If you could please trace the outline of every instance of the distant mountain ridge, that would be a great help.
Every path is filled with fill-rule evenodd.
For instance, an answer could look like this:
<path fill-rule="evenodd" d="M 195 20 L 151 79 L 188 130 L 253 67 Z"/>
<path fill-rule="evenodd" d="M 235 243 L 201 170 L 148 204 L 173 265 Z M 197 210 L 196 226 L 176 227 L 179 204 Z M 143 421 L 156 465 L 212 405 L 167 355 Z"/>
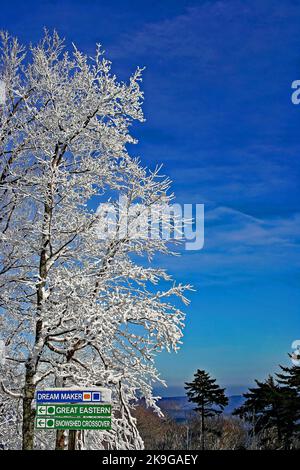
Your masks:
<path fill-rule="evenodd" d="M 189 402 L 187 396 L 180 396 L 176 397 L 164 397 L 159 400 L 158 404 L 164 413 L 168 415 L 176 421 L 179 422 L 183 422 L 187 420 L 193 413 L 193 409 L 195 406 L 193 403 Z M 244 403 L 245 399 L 242 395 L 233 395 L 228 397 L 229 403 L 224 410 L 224 414 L 231 415 L 234 409 L 240 406 Z"/>

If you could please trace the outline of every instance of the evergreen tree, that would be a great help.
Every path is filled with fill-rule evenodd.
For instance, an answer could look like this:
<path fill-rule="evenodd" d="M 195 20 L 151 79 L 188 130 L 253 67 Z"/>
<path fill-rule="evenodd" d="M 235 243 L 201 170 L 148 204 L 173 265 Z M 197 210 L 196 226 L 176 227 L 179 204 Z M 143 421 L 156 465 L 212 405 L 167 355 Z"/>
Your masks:
<path fill-rule="evenodd" d="M 289 368 L 287 367 L 280 366 L 281 370 L 285 373 L 281 374 L 275 374 L 278 378 L 278 383 L 289 387 L 294 389 L 300 397 L 300 366 L 293 366 Z"/>
<path fill-rule="evenodd" d="M 296 423 L 295 428 L 295 433 L 298 437 L 300 433 L 300 371 L 300 366 L 296 366 L 288 367 L 279 366 L 284 373 L 276 374 L 278 383 L 284 388 L 291 391 L 293 403 L 290 404 L 290 407 L 292 407 L 294 414 L 294 422 Z"/>
<path fill-rule="evenodd" d="M 196 403 L 195 411 L 199 412 L 201 416 L 201 445 L 203 451 L 205 447 L 205 419 L 221 413 L 226 405 L 228 404 L 228 399 L 225 395 L 225 389 L 220 388 L 218 384 L 216 384 L 216 379 L 212 379 L 208 373 L 203 370 L 198 369 L 194 377 L 195 377 L 193 381 L 189 383 L 185 383 L 185 388 L 187 391 L 188 400 L 191 402 Z"/>
<path fill-rule="evenodd" d="M 233 414 L 239 416 L 252 424 L 252 433 L 255 435 L 261 435 L 260 440 L 263 445 L 267 445 L 266 432 L 276 429 L 277 435 L 277 447 L 289 449 L 291 445 L 291 440 L 295 433 L 297 428 L 297 394 L 295 390 L 287 386 L 280 386 L 280 384 L 276 383 L 273 377 L 270 376 L 265 382 L 260 382 L 256 380 L 257 387 L 249 389 L 249 392 L 243 395 L 246 399 L 245 404 L 236 409 Z"/>

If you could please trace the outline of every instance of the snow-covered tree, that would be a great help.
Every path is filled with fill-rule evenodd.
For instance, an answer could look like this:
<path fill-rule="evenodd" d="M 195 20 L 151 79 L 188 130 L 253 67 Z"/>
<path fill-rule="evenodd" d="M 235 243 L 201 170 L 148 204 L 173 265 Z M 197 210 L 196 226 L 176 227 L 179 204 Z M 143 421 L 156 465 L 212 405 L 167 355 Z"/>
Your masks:
<path fill-rule="evenodd" d="M 93 58 L 87 57 L 74 46 L 69 54 L 58 35 L 47 33 L 37 46 L 32 46 L 28 52 L 6 33 L 2 34 L 0 78 L 5 83 L 6 101 L 0 108 L 0 210 L 0 287 L 1 336 L 5 343 L 5 363 L 1 367 L 1 407 L 10 408 L 9 417 L 1 429 L 4 446 L 15 428 L 13 447 L 19 446 L 17 424 L 21 409 L 22 417 L 22 449 L 32 449 L 34 445 L 44 448 L 55 443 L 43 438 L 43 432 L 34 433 L 34 397 L 37 386 L 105 386 L 112 390 L 113 408 L 112 431 L 90 431 L 79 439 L 79 445 L 91 448 L 142 448 L 143 444 L 131 413 L 137 398 L 144 396 L 148 405 L 156 406 L 152 391 L 153 383 L 160 380 L 154 361 L 155 355 L 163 350 L 177 350 L 181 340 L 184 315 L 173 298 L 177 296 L 186 304 L 185 291 L 191 287 L 175 284 L 165 270 L 155 267 L 150 262 L 156 253 L 172 254 L 169 243 L 158 236 L 149 237 L 147 224 L 139 224 L 140 219 L 148 220 L 150 209 L 170 205 L 173 197 L 169 192 L 170 181 L 160 176 L 158 168 L 153 173 L 142 167 L 139 160 L 129 155 L 127 146 L 136 142 L 129 132 L 129 127 L 134 120 L 143 121 L 142 105 L 143 95 L 140 86 L 142 70 L 138 68 L 126 83 L 117 81 L 99 45 Z M 109 201 L 118 215 L 114 232 L 107 230 L 107 213 L 105 203 Z M 63 447 L 64 434 L 57 432 L 56 447 Z M 132 236 L 138 226 L 137 236 Z"/>

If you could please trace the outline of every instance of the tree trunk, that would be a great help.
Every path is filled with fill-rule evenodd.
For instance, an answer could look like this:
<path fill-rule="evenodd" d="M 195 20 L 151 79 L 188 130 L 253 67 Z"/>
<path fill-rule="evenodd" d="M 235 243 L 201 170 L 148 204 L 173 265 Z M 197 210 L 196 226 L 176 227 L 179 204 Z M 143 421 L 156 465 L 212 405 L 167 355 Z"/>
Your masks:
<path fill-rule="evenodd" d="M 283 442 L 281 429 L 281 423 L 279 418 L 279 414 L 280 413 L 276 412 L 276 421 L 277 433 L 279 445 L 282 446 Z"/>
<path fill-rule="evenodd" d="M 57 430 L 56 433 L 56 445 L 55 450 L 75 450 L 76 448 L 76 430 L 70 430 L 67 437 L 65 434 L 65 431 L 61 430 Z M 65 387 L 65 380 L 63 379 L 56 379 L 55 384 L 56 387 L 63 388 Z M 75 348 L 67 353 L 67 362 L 70 362 L 75 352 Z"/>
<path fill-rule="evenodd" d="M 77 431 L 75 430 L 70 430 L 69 433 L 68 450 L 76 450 L 76 443 Z"/>
<path fill-rule="evenodd" d="M 57 430 L 56 433 L 56 437 L 55 450 L 66 450 L 66 437 L 65 432 L 67 431 L 61 430 Z"/>
<path fill-rule="evenodd" d="M 205 431 L 204 414 L 204 405 L 202 402 L 201 415 L 201 449 L 204 450 L 205 448 Z"/>
<path fill-rule="evenodd" d="M 32 450 L 34 441 L 34 425 L 35 411 L 32 407 L 32 402 L 34 398 L 35 390 L 35 386 L 33 382 L 34 372 L 32 368 L 32 365 L 29 361 L 26 365 L 26 370 L 24 391 L 23 404 L 23 412 L 22 435 L 22 450 Z"/>
<path fill-rule="evenodd" d="M 39 274 L 41 281 L 37 286 L 37 315 L 38 319 L 35 326 L 35 341 L 32 353 L 29 357 L 26 363 L 25 383 L 24 387 L 23 408 L 22 437 L 22 450 L 32 450 L 34 441 L 34 426 L 35 410 L 32 409 L 32 400 L 33 402 L 36 387 L 34 380 L 40 356 L 43 348 L 42 335 L 43 323 L 41 319 L 41 314 L 43 302 L 45 300 L 44 289 L 46 284 L 47 270 L 47 249 L 49 242 L 49 238 L 51 219 L 51 207 L 49 204 L 45 204 L 43 227 L 44 231 L 42 242 L 42 248 L 40 256 Z"/>
<path fill-rule="evenodd" d="M 42 329 L 42 321 L 38 320 L 36 324 L 35 343 L 33 350 L 33 354 L 29 356 L 25 366 L 26 370 L 25 377 L 25 383 L 23 391 L 23 411 L 22 434 L 22 450 L 33 450 L 34 434 L 34 427 L 35 411 L 32 407 L 32 402 L 34 398 L 36 387 L 35 381 L 34 381 L 41 352 L 42 352 L 43 344 L 41 337 Z"/>
<path fill-rule="evenodd" d="M 55 450 L 66 450 L 67 446 L 68 439 L 67 434 L 66 436 L 67 431 L 61 430 L 57 430 L 56 433 L 56 437 Z M 58 377 L 56 377 L 55 380 L 55 387 L 59 388 L 63 388 L 64 386 L 64 381 L 62 378 Z"/>

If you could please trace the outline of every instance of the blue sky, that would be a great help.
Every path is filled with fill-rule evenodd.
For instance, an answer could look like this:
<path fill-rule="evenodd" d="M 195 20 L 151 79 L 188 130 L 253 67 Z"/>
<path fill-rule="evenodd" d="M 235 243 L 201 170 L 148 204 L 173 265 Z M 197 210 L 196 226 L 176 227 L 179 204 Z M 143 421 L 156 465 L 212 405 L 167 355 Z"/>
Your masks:
<path fill-rule="evenodd" d="M 182 394 L 182 382 L 190 380 L 196 368 L 205 368 L 233 393 L 274 371 L 278 363 L 288 363 L 287 355 L 293 340 L 300 338 L 300 248 L 300 192 L 299 137 L 300 107 L 291 103 L 291 82 L 300 78 L 300 1 L 275 2 L 262 0 L 240 1 L 133 0 L 41 1 L 1 1 L 0 27 L 18 36 L 23 43 L 40 39 L 43 27 L 56 28 L 69 44 L 73 41 L 87 53 L 93 53 L 95 42 L 100 42 L 113 62 L 113 70 L 123 80 L 138 66 L 146 66 L 144 81 L 146 123 L 133 127 L 133 133 L 140 141 L 130 152 L 140 156 L 144 163 L 152 167 L 163 162 L 165 173 L 171 176 L 178 203 L 205 203 L 205 248 L 198 252 L 184 252 L 180 260 L 162 259 L 177 279 L 193 283 L 197 290 L 191 297 L 192 302 L 187 311 L 187 322 L 183 347 L 176 357 L 164 355 L 158 360 L 159 367 L 170 386 L 167 395 Z"/>

